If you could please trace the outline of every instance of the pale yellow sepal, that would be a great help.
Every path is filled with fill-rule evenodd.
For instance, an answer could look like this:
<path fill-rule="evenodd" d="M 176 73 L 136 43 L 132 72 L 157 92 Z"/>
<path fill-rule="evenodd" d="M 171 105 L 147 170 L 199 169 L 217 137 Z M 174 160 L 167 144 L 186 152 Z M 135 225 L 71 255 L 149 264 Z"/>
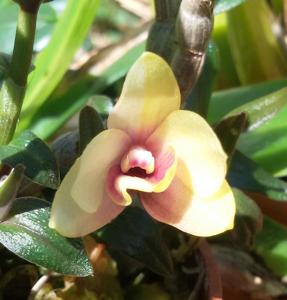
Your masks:
<path fill-rule="evenodd" d="M 150 52 L 145 52 L 135 63 L 130 70 L 127 75 L 120 98 L 116 104 L 114 109 L 109 116 L 108 121 L 108 128 L 117 128 L 129 133 L 132 138 L 137 141 L 142 141 L 173 111 L 179 109 L 180 105 L 180 93 L 176 79 L 169 66 L 160 56 Z"/>

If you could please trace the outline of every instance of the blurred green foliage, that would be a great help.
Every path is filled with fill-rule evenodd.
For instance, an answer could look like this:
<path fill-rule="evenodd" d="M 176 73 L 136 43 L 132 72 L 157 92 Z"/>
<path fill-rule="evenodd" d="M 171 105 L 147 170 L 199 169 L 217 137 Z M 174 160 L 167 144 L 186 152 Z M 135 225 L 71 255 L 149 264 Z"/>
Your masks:
<path fill-rule="evenodd" d="M 9 203 L 10 213 L 0 227 L 0 242 L 15 254 L 35 264 L 65 274 L 84 276 L 91 274 L 91 269 L 81 241 L 65 239 L 47 227 L 51 204 L 35 197 L 40 197 L 51 201 L 60 179 L 88 142 L 100 131 L 120 92 L 125 74 L 145 49 L 148 30 L 154 16 L 149 1 L 55 0 L 41 5 L 38 18 L 33 60 L 24 105 L 15 138 L 9 145 L 0 147 L 0 159 L 5 166 L 0 169 L 1 184 L 6 178 L 5 168 L 25 165 L 25 183 L 20 188 L 22 195 L 29 196 L 23 199 L 16 195 L 16 183 L 12 199 L 17 198 L 15 203 Z M 279 286 L 280 293 L 286 291 L 277 277 L 287 275 L 287 211 L 285 225 L 261 215 L 259 202 L 255 205 L 252 193 L 248 197 L 243 193 L 254 192 L 268 197 L 272 206 L 278 201 L 287 202 L 287 97 L 286 93 L 287 75 L 286 25 L 283 16 L 283 0 L 218 0 L 215 4 L 215 19 L 214 28 L 200 77 L 184 107 L 205 115 L 210 124 L 216 126 L 223 145 L 230 156 L 227 180 L 234 188 L 237 204 L 236 228 L 229 235 L 209 240 L 215 252 L 222 248 L 218 260 L 222 265 L 228 263 L 234 252 L 240 253 L 241 266 L 235 264 L 236 268 L 250 275 L 258 273 L 271 286 Z M 94 234 L 97 240 L 106 244 L 119 265 L 119 278 L 127 289 L 129 300 L 156 292 L 160 296 L 156 299 L 170 299 L 164 288 L 175 294 L 181 282 L 200 281 L 201 265 L 195 250 L 198 240 L 156 223 L 138 208 L 131 208 L 101 231 Z M 6 54 L 12 54 L 17 18 L 18 6 L 10 0 L 0 0 L 0 80 L 9 75 L 9 58 Z M 58 137 L 52 148 L 53 153 L 41 139 L 49 142 Z M 277 275 L 271 278 L 266 275 L 270 273 L 269 268 Z M 173 43 L 171 50 L 178 45 L 173 37 Z M 160 36 L 154 45 L 162 43 Z M 276 25 L 282 30 L 274 33 Z M 263 230 L 259 231 L 263 221 Z"/>

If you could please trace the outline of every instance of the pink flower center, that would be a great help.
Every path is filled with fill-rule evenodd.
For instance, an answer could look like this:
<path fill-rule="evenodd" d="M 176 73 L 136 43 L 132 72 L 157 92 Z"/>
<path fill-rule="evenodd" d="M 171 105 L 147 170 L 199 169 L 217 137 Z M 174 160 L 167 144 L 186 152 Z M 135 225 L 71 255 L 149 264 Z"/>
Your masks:
<path fill-rule="evenodd" d="M 152 153 L 144 148 L 140 146 L 133 146 L 128 152 L 122 159 L 121 162 L 121 171 L 126 174 L 132 176 L 142 177 L 153 173 L 155 169 L 155 158 L 154 158 Z"/>
<path fill-rule="evenodd" d="M 174 176 L 176 168 L 176 159 L 172 148 L 156 153 L 156 155 L 142 146 L 133 146 L 123 156 L 119 164 L 116 164 L 109 169 L 106 181 L 106 191 L 113 201 L 117 204 L 126 206 L 132 203 L 132 198 L 130 194 L 134 191 L 148 193 L 164 191 L 169 185 Z"/>

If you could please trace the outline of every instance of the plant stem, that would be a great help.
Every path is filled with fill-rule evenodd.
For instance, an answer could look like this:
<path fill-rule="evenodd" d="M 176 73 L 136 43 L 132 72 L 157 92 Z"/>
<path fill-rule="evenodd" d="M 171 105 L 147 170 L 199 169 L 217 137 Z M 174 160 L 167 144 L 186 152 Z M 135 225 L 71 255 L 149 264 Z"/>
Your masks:
<path fill-rule="evenodd" d="M 13 80 L 15 84 L 22 86 L 26 85 L 28 75 L 31 64 L 35 34 L 37 14 L 32 14 L 21 9 L 19 10 L 17 29 L 12 58 L 10 69 L 10 75 Z"/>
<path fill-rule="evenodd" d="M 158 0 L 154 2 L 155 6 L 155 21 L 150 30 L 146 48 L 149 51 L 151 51 L 159 55 L 163 58 L 168 62 L 170 62 L 174 51 L 176 50 L 175 35 L 175 27 L 176 19 L 181 1 L 182 0 Z"/>
<path fill-rule="evenodd" d="M 210 36 L 213 26 L 213 14 L 214 0 L 182 0 L 179 10 L 176 23 L 176 35 L 177 49 L 174 54 L 171 63 L 172 68 L 178 81 L 182 98 L 182 105 L 185 102 L 200 75 L 204 60 L 205 51 L 207 47 Z"/>
<path fill-rule="evenodd" d="M 284 21 L 285 35 L 287 31 L 287 0 L 284 0 L 283 5 L 283 13 Z"/>
<path fill-rule="evenodd" d="M 38 9 L 41 1 L 37 1 L 35 4 L 34 10 L 26 10 L 24 6 L 19 9 L 17 28 L 12 58 L 8 74 L 8 78 L 4 80 L 0 93 L 0 145 L 7 144 L 10 142 L 13 137 L 21 109 L 25 93 L 26 85 L 32 58 L 37 16 Z"/>
<path fill-rule="evenodd" d="M 155 3 L 156 19 L 162 21 L 166 21 L 172 19 L 176 19 L 176 18 L 180 4 L 182 0 L 156 0 Z"/>

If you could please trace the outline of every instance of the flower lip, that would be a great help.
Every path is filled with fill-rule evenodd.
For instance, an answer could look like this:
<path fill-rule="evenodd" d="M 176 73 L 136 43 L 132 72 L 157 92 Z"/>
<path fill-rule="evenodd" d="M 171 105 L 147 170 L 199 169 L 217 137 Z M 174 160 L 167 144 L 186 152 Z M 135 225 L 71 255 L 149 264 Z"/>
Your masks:
<path fill-rule="evenodd" d="M 141 146 L 133 146 L 122 159 L 121 162 L 121 171 L 126 174 L 128 173 L 130 175 L 136 174 L 149 175 L 153 173 L 155 169 L 155 159 L 152 153 L 143 147 Z"/>
<path fill-rule="evenodd" d="M 122 158 L 121 163 L 110 168 L 106 180 L 106 191 L 114 203 L 123 206 L 127 206 L 131 204 L 133 198 L 128 194 L 132 191 L 150 193 L 155 192 L 157 193 L 165 190 L 170 184 L 175 174 L 177 164 L 177 160 L 173 148 L 165 149 L 165 151 L 156 152 L 152 152 L 143 147 L 133 146 Z"/>

